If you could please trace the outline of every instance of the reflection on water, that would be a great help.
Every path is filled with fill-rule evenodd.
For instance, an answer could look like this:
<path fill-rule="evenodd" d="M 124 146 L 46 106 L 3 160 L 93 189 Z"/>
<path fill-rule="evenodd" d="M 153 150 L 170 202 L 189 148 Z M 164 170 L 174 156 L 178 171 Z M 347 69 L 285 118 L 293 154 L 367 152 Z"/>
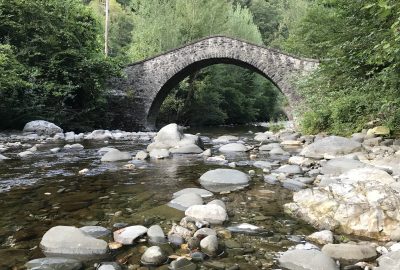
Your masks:
<path fill-rule="evenodd" d="M 147 226 L 154 224 L 162 224 L 166 228 L 183 216 L 182 212 L 170 208 L 164 205 L 171 199 L 174 192 L 187 187 L 200 187 L 198 180 L 199 176 L 208 170 L 223 167 L 213 164 L 206 164 L 201 156 L 176 156 L 171 159 L 152 161 L 135 161 L 136 170 L 123 170 L 124 163 L 101 163 L 97 150 L 107 145 L 100 143 L 85 144 L 85 149 L 80 151 L 62 151 L 58 153 L 51 153 L 49 149 L 61 146 L 47 143 L 34 156 L 20 160 L 16 159 L 6 162 L 0 162 L 0 269 L 10 269 L 14 266 L 20 267 L 29 260 L 43 256 L 38 245 L 43 234 L 51 227 L 57 225 L 70 225 L 74 226 L 99 225 L 112 229 L 115 223 L 141 224 Z M 310 228 L 293 220 L 282 214 L 282 205 L 291 199 L 291 192 L 276 186 L 269 186 L 263 182 L 261 170 L 258 170 L 259 175 L 253 177 L 250 187 L 240 191 L 214 197 L 226 200 L 231 215 L 229 224 L 246 222 L 259 226 L 268 231 L 273 231 L 274 235 L 235 235 L 234 239 L 253 248 L 252 256 L 256 256 L 273 263 L 274 252 L 282 251 L 294 242 L 288 240 L 287 234 L 305 234 L 310 232 Z M 248 133 L 249 127 L 234 128 L 216 128 L 204 130 L 190 130 L 191 133 L 202 131 L 202 135 L 214 138 L 224 134 L 238 135 L 243 140 L 251 142 L 252 135 Z M 133 154 L 147 146 L 143 143 L 126 141 L 107 144 Z M 254 168 L 250 166 L 249 153 L 226 156 L 231 161 L 237 161 L 240 165 L 239 170 L 247 171 Z M 225 259 L 241 263 L 243 259 L 232 255 Z M 77 173 L 84 168 L 90 169 L 85 176 Z M 12 157 L 16 153 L 6 153 Z"/>

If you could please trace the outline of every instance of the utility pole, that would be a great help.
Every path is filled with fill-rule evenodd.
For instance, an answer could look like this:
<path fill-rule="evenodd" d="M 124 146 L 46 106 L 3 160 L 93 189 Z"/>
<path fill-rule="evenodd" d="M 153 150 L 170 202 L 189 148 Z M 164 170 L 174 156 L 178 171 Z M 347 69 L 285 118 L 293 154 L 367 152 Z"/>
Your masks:
<path fill-rule="evenodd" d="M 105 25 L 104 42 L 104 51 L 106 58 L 108 55 L 108 41 L 109 23 L 109 0 L 105 0 Z"/>

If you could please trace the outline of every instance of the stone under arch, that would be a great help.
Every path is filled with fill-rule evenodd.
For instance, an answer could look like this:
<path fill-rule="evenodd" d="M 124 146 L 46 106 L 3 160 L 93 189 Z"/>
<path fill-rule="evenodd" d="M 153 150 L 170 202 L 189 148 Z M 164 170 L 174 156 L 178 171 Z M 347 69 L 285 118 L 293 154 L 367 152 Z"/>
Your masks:
<path fill-rule="evenodd" d="M 110 91 L 120 112 L 119 121 L 116 125 L 127 130 L 145 130 L 154 129 L 156 120 L 160 106 L 171 89 L 187 76 L 198 70 L 211 65 L 223 63 L 237 65 L 255 71 L 271 81 L 288 99 L 291 108 L 300 100 L 293 83 L 294 76 L 307 74 L 318 66 L 318 60 L 300 58 L 283 53 L 276 50 L 257 45 L 244 41 L 223 36 L 212 36 L 200 40 L 130 65 L 125 68 L 125 78 L 112 80 Z"/>

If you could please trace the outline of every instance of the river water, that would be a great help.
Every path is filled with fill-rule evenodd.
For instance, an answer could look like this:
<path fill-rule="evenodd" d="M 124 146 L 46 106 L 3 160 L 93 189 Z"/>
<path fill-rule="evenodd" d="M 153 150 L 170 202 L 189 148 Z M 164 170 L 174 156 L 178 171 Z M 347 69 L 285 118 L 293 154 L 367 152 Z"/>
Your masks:
<path fill-rule="evenodd" d="M 131 152 L 133 155 L 139 150 L 145 149 L 149 142 L 131 141 L 111 141 L 107 144 L 100 142 L 83 143 L 85 149 L 78 151 L 63 151 L 51 154 L 50 148 L 61 147 L 66 143 L 47 143 L 42 145 L 34 156 L 22 159 L 16 158 L 0 164 L 0 269 L 24 269 L 23 264 L 32 259 L 43 257 L 39 245 L 42 236 L 50 228 L 57 225 L 81 226 L 90 225 L 99 225 L 111 229 L 115 223 L 126 223 L 130 225 L 144 225 L 161 224 L 166 234 L 174 221 L 179 222 L 184 213 L 164 205 L 171 200 L 174 192 L 187 187 L 200 187 L 198 178 L 208 170 L 227 166 L 206 163 L 203 158 L 195 155 L 182 155 L 167 159 L 135 162 L 136 169 L 132 170 L 122 168 L 127 162 L 101 163 L 97 151 L 102 147 L 108 146 Z M 233 234 L 231 238 L 242 246 L 239 252 L 227 254 L 217 260 L 227 265 L 238 264 L 244 269 L 279 269 L 275 264 L 277 254 L 302 241 L 304 236 L 314 232 L 312 228 L 284 214 L 282 208 L 283 204 L 291 200 L 292 192 L 282 187 L 265 183 L 262 170 L 250 166 L 250 153 L 227 155 L 230 162 L 234 161 L 239 165 L 236 169 L 247 172 L 253 168 L 256 172 L 248 188 L 227 194 L 216 194 L 212 199 L 222 199 L 226 202 L 230 218 L 226 226 L 245 222 L 258 226 L 272 233 L 259 235 Z M 212 139 L 224 134 L 235 135 L 250 145 L 260 144 L 253 140 L 254 134 L 248 132 L 265 131 L 265 128 L 247 127 L 222 127 L 210 129 L 188 130 L 192 133 L 201 132 L 201 135 Z M 127 247 L 115 254 L 113 259 L 126 264 L 138 264 L 137 247 Z M 258 155 L 257 160 L 279 161 L 280 164 L 287 162 L 281 157 L 271 157 L 267 155 Z M 214 149 L 217 153 L 217 146 L 206 139 L 205 147 Z M 90 169 L 86 175 L 81 175 L 77 172 L 85 168 Z M 19 151 L 6 152 L 8 157 L 14 157 Z"/>

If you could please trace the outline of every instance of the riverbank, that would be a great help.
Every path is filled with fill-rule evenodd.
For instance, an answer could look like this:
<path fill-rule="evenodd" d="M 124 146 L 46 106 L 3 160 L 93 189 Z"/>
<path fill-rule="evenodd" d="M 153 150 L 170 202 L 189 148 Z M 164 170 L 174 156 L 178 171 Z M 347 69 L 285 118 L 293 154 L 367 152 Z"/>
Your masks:
<path fill-rule="evenodd" d="M 0 162 L 1 186 L 0 200 L 6 211 L 1 217 L 0 250 L 1 257 L 8 258 L 0 264 L 4 269 L 22 269 L 26 261 L 53 254 L 58 245 L 57 256 L 72 258 L 80 261 L 63 261 L 65 269 L 79 269 L 82 260 L 86 269 L 92 269 L 94 263 L 109 261 L 120 264 L 105 269 L 138 269 L 167 262 L 172 269 L 195 269 L 195 265 L 201 269 L 293 269 L 324 269 L 316 263 L 321 262 L 328 269 L 339 269 L 338 261 L 343 269 L 362 269 L 358 265 L 374 267 L 379 263 L 378 269 L 395 269 L 400 262 L 397 258 L 398 192 L 400 142 L 375 134 L 371 131 L 353 135 L 351 139 L 329 136 L 304 136 L 292 130 L 283 130 L 277 133 L 225 130 L 199 135 L 186 135 L 176 126 L 171 126 L 158 133 L 134 133 L 119 131 L 96 131 L 84 134 L 62 133 L 55 129 L 50 133 L 34 130 L 42 134 L 1 134 L 0 139 L 0 150 L 7 159 Z M 125 241 L 118 236 L 125 231 L 140 230 L 137 237 Z M 316 234 L 304 221 L 323 231 Z M 94 259 L 81 258 L 94 253 L 100 256 Z M 86 244 L 85 248 L 73 248 L 78 242 Z M 83 226 L 96 226 L 88 233 Z M 171 263 L 179 257 L 186 257 L 179 263 Z M 58 234 L 67 235 L 66 239 L 57 239 Z M 93 243 L 102 247 L 94 249 Z M 168 265 L 162 265 L 157 268 L 163 269 Z M 157 232 L 154 242 L 153 230 Z M 162 247 L 148 249 L 154 245 Z"/>

